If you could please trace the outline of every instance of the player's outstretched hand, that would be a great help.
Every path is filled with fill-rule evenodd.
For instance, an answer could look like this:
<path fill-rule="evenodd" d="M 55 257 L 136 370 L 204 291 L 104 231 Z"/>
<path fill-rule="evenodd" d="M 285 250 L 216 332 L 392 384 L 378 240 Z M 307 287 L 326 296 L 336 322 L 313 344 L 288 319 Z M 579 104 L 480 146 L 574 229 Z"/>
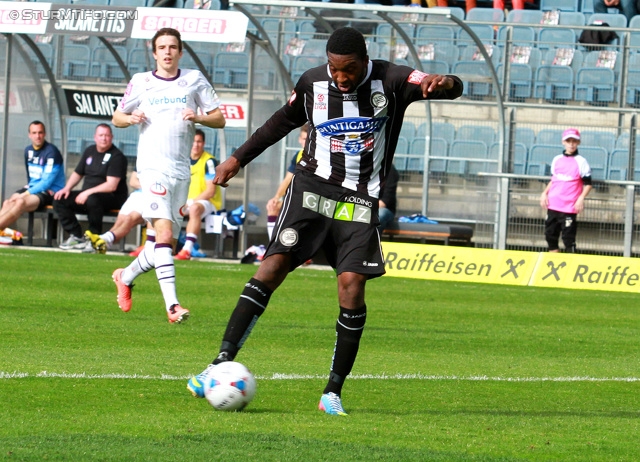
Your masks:
<path fill-rule="evenodd" d="M 450 77 L 445 75 L 435 74 L 428 74 L 421 80 L 421 85 L 423 93 L 423 97 L 427 97 L 429 93 L 436 91 L 443 90 L 448 90 L 454 87 L 454 80 Z"/>
<path fill-rule="evenodd" d="M 228 181 L 235 176 L 236 176 L 240 169 L 240 162 L 234 157 L 232 156 L 220 164 L 216 168 L 216 174 L 213 180 L 214 183 L 223 187 L 228 187 Z"/>

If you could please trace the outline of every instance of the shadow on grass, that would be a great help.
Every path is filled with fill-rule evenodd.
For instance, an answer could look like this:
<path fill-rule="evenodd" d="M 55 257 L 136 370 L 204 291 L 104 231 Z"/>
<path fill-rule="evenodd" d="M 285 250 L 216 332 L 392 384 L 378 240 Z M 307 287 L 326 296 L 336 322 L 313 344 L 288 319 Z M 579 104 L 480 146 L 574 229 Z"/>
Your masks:
<path fill-rule="evenodd" d="M 482 461 L 493 462 L 517 460 L 512 459 L 438 451 L 401 449 L 391 446 L 386 446 L 384 441 L 377 447 L 309 439 L 301 439 L 291 436 L 244 433 L 236 435 L 227 433 L 180 435 L 168 433 L 166 438 L 159 440 L 143 436 L 137 437 L 97 434 L 85 435 L 39 436 L 35 435 L 0 439 L 0 446 L 3 450 L 0 459 L 15 460 L 149 460 L 157 461 L 170 460 L 184 460 L 188 457 L 193 457 L 197 460 L 215 460 L 238 461 L 252 460 L 263 461 L 280 461 L 287 460 L 322 461 L 337 460 L 342 461 Z"/>

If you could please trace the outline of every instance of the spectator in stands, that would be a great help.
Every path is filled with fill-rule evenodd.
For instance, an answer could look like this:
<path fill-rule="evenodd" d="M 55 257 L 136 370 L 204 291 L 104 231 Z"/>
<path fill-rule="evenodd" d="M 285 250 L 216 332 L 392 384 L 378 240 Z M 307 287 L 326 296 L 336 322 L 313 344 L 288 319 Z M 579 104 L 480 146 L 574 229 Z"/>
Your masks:
<path fill-rule="evenodd" d="M 190 154 L 191 164 L 191 179 L 186 207 L 183 211 L 188 220 L 186 231 L 186 240 L 182 249 L 175 257 L 179 260 L 190 260 L 200 232 L 202 219 L 222 208 L 222 195 L 219 187 L 213 183 L 217 162 L 213 155 L 204 150 L 205 140 L 205 133 L 197 128 Z"/>
<path fill-rule="evenodd" d="M 548 210 L 545 225 L 545 237 L 548 244 L 549 252 L 559 252 L 559 238 L 561 233 L 566 253 L 576 253 L 576 235 L 577 227 L 576 216 L 584 210 L 584 200 L 591 190 L 591 171 L 587 160 L 578 153 L 578 147 L 580 143 L 580 132 L 574 128 L 569 128 L 562 133 L 563 154 L 557 156 L 552 160 L 551 169 L 552 179 L 543 192 L 540 199 L 541 208 Z"/>
<path fill-rule="evenodd" d="M 279 218 L 278 227 L 254 276 L 246 283 L 228 322 L 217 357 L 203 372 L 191 378 L 187 386 L 196 397 L 204 397 L 203 381 L 209 370 L 217 364 L 234 359 L 268 305 L 271 296 L 289 274 L 322 248 L 337 276 L 339 310 L 331 371 L 318 408 L 330 415 L 346 416 L 341 399 L 343 385 L 353 366 L 366 320 L 365 288 L 367 280 L 382 276 L 385 272 L 378 230 L 378 201 L 380 184 L 384 182 L 391 164 L 406 109 L 412 102 L 429 99 L 456 99 L 463 93 L 463 84 L 457 76 L 424 73 L 407 66 L 401 66 L 382 60 L 369 60 L 363 34 L 350 26 L 333 31 L 326 45 L 327 63 L 308 70 L 301 76 L 287 102 L 268 119 L 253 135 L 216 169 L 215 183 L 224 186 L 246 165 L 295 129 L 309 122 L 309 140 L 297 168 Z"/>
<path fill-rule="evenodd" d="M 28 129 L 28 136 L 32 143 L 24 149 L 24 157 L 28 183 L 5 200 L 0 211 L 0 231 L 15 223 L 23 213 L 42 209 L 53 203 L 53 194 L 62 189 L 65 184 L 65 176 L 62 155 L 56 146 L 46 141 L 46 129 L 42 122 L 37 120 L 30 123 Z M 12 231 L 6 235 L 12 235 Z"/>
<path fill-rule="evenodd" d="M 93 253 L 97 252 L 103 254 L 121 239 L 125 237 L 135 226 L 144 224 L 145 221 L 142 217 L 143 204 L 140 183 L 137 174 L 134 170 L 130 175 L 129 185 L 134 189 L 125 202 L 121 207 L 115 222 L 110 230 L 100 235 L 95 235 L 89 230 L 85 231 L 85 236 L 89 239 L 93 246 L 84 248 L 82 252 Z M 153 229 L 147 229 L 147 239 L 152 238 L 155 234 Z"/>
<path fill-rule="evenodd" d="M 267 228 L 269 239 L 270 240 L 275 227 L 276 221 L 281 209 L 285 195 L 295 172 L 297 163 L 302 156 L 308 135 L 309 127 L 308 123 L 306 123 L 300 128 L 300 132 L 298 140 L 302 149 L 297 152 L 292 158 L 286 173 L 277 190 L 275 196 L 268 201 L 266 206 L 267 212 Z"/>
<path fill-rule="evenodd" d="M 387 177 L 380 190 L 379 203 L 379 212 L 378 210 L 380 224 L 378 228 L 380 233 L 389 226 L 388 225 L 394 221 L 395 217 L 397 201 L 397 187 L 399 179 L 399 174 L 396 168 L 392 164 Z"/>
<path fill-rule="evenodd" d="M 181 69 L 179 65 L 183 52 L 183 44 L 180 32 L 172 28 L 161 28 L 155 34 L 151 41 L 156 67 L 154 71 L 135 73 L 128 85 L 127 90 L 113 116 L 113 124 L 121 128 L 139 124 L 140 129 L 136 170 L 140 179 L 144 201 L 143 217 L 152 223 L 155 233 L 155 246 L 147 245 L 131 264 L 125 268 L 118 268 L 113 273 L 113 279 L 116 285 L 118 306 L 125 312 L 130 311 L 132 303 L 131 294 L 133 281 L 140 275 L 154 269 L 164 298 L 166 312 L 170 323 L 180 323 L 189 317 L 189 311 L 180 305 L 176 292 L 173 247 L 180 230 L 183 218 L 181 211 L 187 200 L 191 173 L 189 155 L 194 139 L 196 122 L 212 128 L 224 128 L 225 119 L 220 109 L 220 101 L 215 91 L 199 70 Z"/>
<path fill-rule="evenodd" d="M 640 3 L 638 0 L 594 0 L 593 4 L 594 12 L 597 13 L 608 13 L 609 8 L 618 10 L 627 17 L 627 23 L 629 23 L 633 17 L 639 13 Z"/>
<path fill-rule="evenodd" d="M 525 1 L 529 3 L 534 3 L 533 0 L 512 0 L 512 9 L 524 9 Z M 465 0 L 465 9 L 467 13 L 469 11 L 477 6 L 477 0 Z M 493 7 L 498 9 L 505 10 L 505 0 L 493 0 Z M 437 6 L 445 7 L 450 6 L 448 0 L 437 0 Z"/>
<path fill-rule="evenodd" d="M 101 123 L 96 127 L 94 138 L 95 144 L 86 148 L 74 171 L 63 188 L 55 193 L 53 205 L 63 229 L 69 233 L 68 239 L 59 245 L 62 250 L 92 248 L 92 241 L 84 235 L 76 214 L 86 214 L 88 218 L 90 236 L 102 234 L 103 216 L 111 210 L 119 209 L 126 200 L 128 195 L 128 190 L 126 182 L 127 166 L 127 160 L 123 153 L 112 144 L 113 136 L 111 128 L 108 124 Z M 71 191 L 83 178 L 83 185 L 81 190 Z"/>

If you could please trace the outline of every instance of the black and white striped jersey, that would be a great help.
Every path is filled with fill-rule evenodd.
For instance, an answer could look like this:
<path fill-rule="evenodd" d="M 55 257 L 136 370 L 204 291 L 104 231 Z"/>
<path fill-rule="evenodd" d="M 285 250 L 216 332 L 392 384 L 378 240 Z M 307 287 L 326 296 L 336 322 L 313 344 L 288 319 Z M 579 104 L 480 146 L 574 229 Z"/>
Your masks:
<path fill-rule="evenodd" d="M 413 101 L 424 100 L 420 83 L 426 74 L 406 66 L 399 66 L 383 60 L 369 61 L 366 76 L 353 93 L 343 93 L 334 86 L 327 64 L 309 70 L 302 75 L 286 105 L 279 110 L 261 127 L 233 154 L 244 166 L 291 131 L 308 121 L 310 128 L 306 146 L 297 167 L 311 172 L 332 184 L 378 197 L 380 186 L 390 168 L 406 109 Z M 462 95 L 462 82 L 454 75 L 455 86 L 450 90 L 435 92 L 429 95 L 428 99 L 454 99 Z"/>

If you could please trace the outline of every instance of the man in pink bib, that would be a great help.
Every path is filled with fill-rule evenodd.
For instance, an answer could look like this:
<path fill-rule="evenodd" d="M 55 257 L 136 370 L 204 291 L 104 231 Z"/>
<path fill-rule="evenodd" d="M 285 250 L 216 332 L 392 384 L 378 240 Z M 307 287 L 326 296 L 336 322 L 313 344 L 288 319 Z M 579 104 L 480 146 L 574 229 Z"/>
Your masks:
<path fill-rule="evenodd" d="M 591 170 L 587 160 L 578 153 L 578 147 L 580 143 L 580 132 L 574 128 L 568 128 L 562 134 L 563 153 L 554 158 L 551 165 L 552 179 L 540 196 L 540 206 L 548 211 L 545 223 L 545 236 L 550 252 L 559 252 L 559 238 L 561 233 L 566 253 L 576 253 L 575 239 L 577 228 L 576 215 L 584 210 L 584 200 L 592 189 Z"/>

